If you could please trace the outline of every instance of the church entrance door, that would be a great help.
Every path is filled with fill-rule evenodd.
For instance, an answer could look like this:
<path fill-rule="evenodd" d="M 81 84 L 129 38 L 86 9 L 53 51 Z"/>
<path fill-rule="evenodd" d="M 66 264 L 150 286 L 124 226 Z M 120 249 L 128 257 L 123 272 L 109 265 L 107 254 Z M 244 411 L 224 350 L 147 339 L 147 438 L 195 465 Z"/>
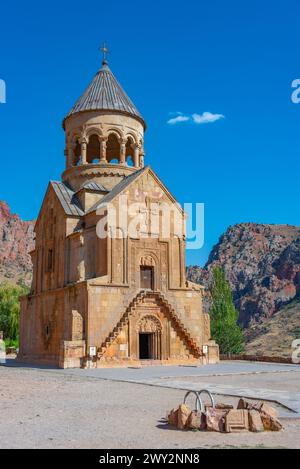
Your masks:
<path fill-rule="evenodd" d="M 145 313 L 141 316 L 136 325 L 136 329 L 137 335 L 135 342 L 137 345 L 136 353 L 140 360 L 161 360 L 162 352 L 161 340 L 162 338 L 162 328 L 161 323 L 157 316 Z"/>
<path fill-rule="evenodd" d="M 139 336 L 139 357 L 141 360 L 144 359 L 154 359 L 153 353 L 154 333 L 140 333 Z"/>

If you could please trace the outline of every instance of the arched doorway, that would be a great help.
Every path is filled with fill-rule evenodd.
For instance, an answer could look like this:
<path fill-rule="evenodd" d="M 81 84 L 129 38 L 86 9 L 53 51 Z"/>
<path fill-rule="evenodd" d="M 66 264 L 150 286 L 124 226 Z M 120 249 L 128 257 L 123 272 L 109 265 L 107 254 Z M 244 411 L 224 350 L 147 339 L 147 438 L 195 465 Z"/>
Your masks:
<path fill-rule="evenodd" d="M 137 325 L 139 360 L 161 360 L 161 324 L 158 318 L 152 315 L 144 315 L 139 321 Z"/>

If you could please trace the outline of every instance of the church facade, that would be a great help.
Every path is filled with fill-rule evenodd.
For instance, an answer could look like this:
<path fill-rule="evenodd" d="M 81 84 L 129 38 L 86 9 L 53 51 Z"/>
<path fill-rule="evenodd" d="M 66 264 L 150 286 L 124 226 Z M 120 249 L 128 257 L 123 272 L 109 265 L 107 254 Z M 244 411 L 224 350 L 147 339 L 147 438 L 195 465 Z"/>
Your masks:
<path fill-rule="evenodd" d="M 145 121 L 118 82 L 104 59 L 102 67 L 63 121 L 66 140 L 65 155 L 67 165 L 60 181 L 50 181 L 35 227 L 36 241 L 35 250 L 31 253 L 33 265 L 33 281 L 29 295 L 21 299 L 20 338 L 19 360 L 65 367 L 94 367 L 148 363 L 174 364 L 187 363 L 216 363 L 219 357 L 218 346 L 210 338 L 209 315 L 202 310 L 203 288 L 186 280 L 185 271 L 185 215 L 178 203 L 152 169 L 144 164 L 144 141 Z M 163 229 L 168 216 L 168 230 Z"/>

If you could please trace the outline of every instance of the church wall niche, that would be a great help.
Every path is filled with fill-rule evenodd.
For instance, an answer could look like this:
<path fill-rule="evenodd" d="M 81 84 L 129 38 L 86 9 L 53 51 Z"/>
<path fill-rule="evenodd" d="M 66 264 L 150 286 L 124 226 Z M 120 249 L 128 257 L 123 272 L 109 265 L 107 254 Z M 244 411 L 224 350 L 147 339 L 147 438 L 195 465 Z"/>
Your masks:
<path fill-rule="evenodd" d="M 96 266 L 95 264 L 96 271 L 96 275 L 97 277 L 101 277 L 107 275 L 108 271 L 107 266 L 107 239 L 101 239 L 97 237 L 96 236 L 95 246 L 96 244 L 95 254 L 96 260 L 95 258 Z"/>
<path fill-rule="evenodd" d="M 130 264 L 130 284 L 136 288 L 140 288 L 140 271 L 141 265 L 148 265 L 153 267 L 153 289 L 156 290 L 166 291 L 168 287 L 168 269 L 167 265 L 168 251 L 168 243 L 159 241 L 156 239 L 147 238 L 149 239 L 130 240 L 129 246 L 130 258 L 129 260 Z"/>
<path fill-rule="evenodd" d="M 71 313 L 71 340 L 73 341 L 84 340 L 85 338 L 85 320 L 82 314 L 76 310 L 72 310 Z"/>
<path fill-rule="evenodd" d="M 84 249 L 84 241 L 83 237 L 81 233 L 76 233 L 78 234 L 72 236 L 68 238 L 69 242 L 69 262 L 70 266 L 69 273 L 68 283 L 72 283 L 80 281 L 85 279 L 85 272 Z"/>

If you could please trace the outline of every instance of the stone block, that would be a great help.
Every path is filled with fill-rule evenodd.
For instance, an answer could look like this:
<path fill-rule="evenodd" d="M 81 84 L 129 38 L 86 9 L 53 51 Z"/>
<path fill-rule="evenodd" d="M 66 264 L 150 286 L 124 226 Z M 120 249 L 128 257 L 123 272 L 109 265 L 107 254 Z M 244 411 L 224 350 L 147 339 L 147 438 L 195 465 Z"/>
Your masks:
<path fill-rule="evenodd" d="M 237 409 L 248 409 L 248 403 L 245 399 L 241 398 L 240 398 L 238 402 Z"/>
<path fill-rule="evenodd" d="M 186 423 L 186 428 L 190 429 L 205 430 L 206 428 L 206 418 L 205 414 L 199 411 L 192 411 L 188 418 L 188 419 Z"/>
<path fill-rule="evenodd" d="M 183 404 L 181 404 L 178 409 L 178 420 L 177 425 L 178 429 L 184 429 L 186 425 L 188 418 L 192 411 L 191 410 L 187 405 Z"/>
<path fill-rule="evenodd" d="M 216 409 L 225 410 L 230 410 L 234 408 L 234 406 L 230 404 L 220 403 L 222 402 L 217 402 L 215 406 Z"/>
<path fill-rule="evenodd" d="M 227 413 L 226 418 L 225 428 L 226 432 L 230 433 L 233 432 L 238 432 L 247 431 L 249 430 L 249 426 L 248 411 L 244 409 L 232 409 Z"/>
<path fill-rule="evenodd" d="M 270 431 L 279 431 L 283 429 L 283 427 L 280 421 L 276 418 L 275 418 L 264 412 L 261 412 L 260 414 L 263 425 L 265 430 Z"/>
<path fill-rule="evenodd" d="M 178 420 L 178 408 L 174 409 L 171 410 L 167 417 L 168 421 L 168 424 L 172 426 L 176 426 L 177 428 Z"/>
<path fill-rule="evenodd" d="M 265 403 L 263 403 L 260 408 L 259 411 L 266 414 L 275 419 L 279 418 L 278 417 L 278 413 L 277 410 L 273 407 Z"/>
<path fill-rule="evenodd" d="M 258 401 L 250 402 L 246 400 L 243 398 L 241 398 L 238 403 L 237 408 L 237 409 L 254 410 L 260 411 L 261 407 L 262 407 L 263 403 Z"/>
<path fill-rule="evenodd" d="M 208 431 L 225 432 L 225 423 L 226 415 L 228 411 L 212 408 L 208 408 L 206 412 L 206 423 L 207 429 Z"/>
<path fill-rule="evenodd" d="M 257 412 L 259 411 L 253 409 L 248 411 L 249 413 L 248 418 L 249 416 L 249 430 L 252 432 L 260 432 L 264 431 L 264 426 L 261 417 L 260 412 Z"/>

